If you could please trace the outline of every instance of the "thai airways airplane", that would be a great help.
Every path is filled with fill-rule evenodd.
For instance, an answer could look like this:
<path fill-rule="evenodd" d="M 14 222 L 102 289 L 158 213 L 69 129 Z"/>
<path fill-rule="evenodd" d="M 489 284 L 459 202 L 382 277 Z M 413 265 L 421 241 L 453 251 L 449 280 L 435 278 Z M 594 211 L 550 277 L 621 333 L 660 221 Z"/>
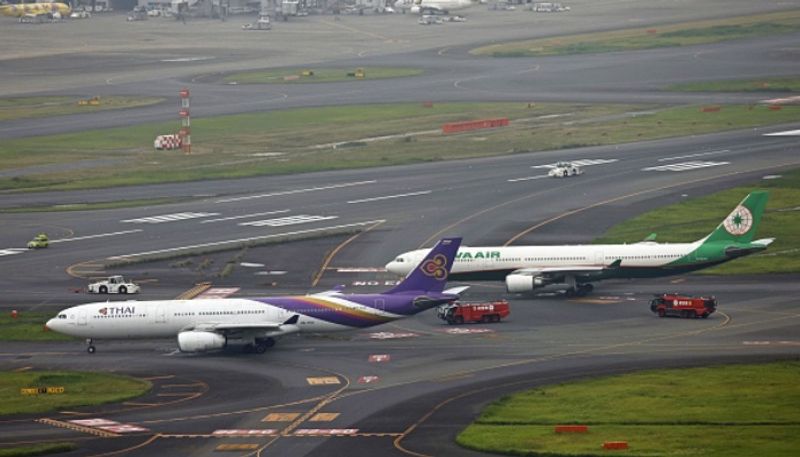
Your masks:
<path fill-rule="evenodd" d="M 753 240 L 767 202 L 768 193 L 764 191 L 750 193 L 707 237 L 690 243 L 656 243 L 654 234 L 642 242 L 630 244 L 566 245 L 555 246 L 462 247 L 457 254 L 450 276 L 451 280 L 504 280 L 509 293 L 526 293 L 549 285 L 565 290 L 567 296 L 584 295 L 593 290 L 592 282 L 614 278 L 637 278 L 676 275 L 713 266 L 766 249 L 775 238 Z M 401 254 L 385 266 L 388 271 L 404 275 L 424 253 L 421 249 Z"/>
<path fill-rule="evenodd" d="M 381 294 L 344 294 L 337 290 L 304 296 L 148 301 L 102 302 L 81 305 L 65 309 L 46 323 L 47 328 L 68 335 L 86 338 L 90 355 L 96 351 L 92 340 L 99 338 L 120 339 L 177 337 L 178 348 L 183 352 L 200 352 L 223 349 L 228 346 L 241 345 L 246 352 L 262 353 L 275 344 L 275 339 L 284 335 L 301 332 L 322 333 L 369 327 L 408 317 L 436 306 L 454 301 L 465 288 L 443 290 L 462 238 L 446 238 L 439 241 L 399 285 Z"/>
<path fill-rule="evenodd" d="M 55 3 L 28 3 L 0 5 L 0 15 L 16 17 L 31 16 L 36 16 L 49 14 L 54 16 L 57 14 L 61 17 L 66 17 L 71 13 L 71 8 L 68 4 L 53 2 Z"/>

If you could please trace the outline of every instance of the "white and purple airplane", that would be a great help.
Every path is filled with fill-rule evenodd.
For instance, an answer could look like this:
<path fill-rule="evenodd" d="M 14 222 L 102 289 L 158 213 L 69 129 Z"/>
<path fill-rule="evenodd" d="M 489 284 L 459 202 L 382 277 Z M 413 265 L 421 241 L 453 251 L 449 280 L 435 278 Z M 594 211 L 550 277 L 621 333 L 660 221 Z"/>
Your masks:
<path fill-rule="evenodd" d="M 261 353 L 275 344 L 275 339 L 288 334 L 303 332 L 323 333 L 371 327 L 411 316 L 430 308 L 456 300 L 465 287 L 443 290 L 462 238 L 446 238 L 439 241 L 401 283 L 388 291 L 377 294 L 344 294 L 337 290 L 302 296 L 146 301 L 98 302 L 71 307 L 60 312 L 46 323 L 47 328 L 57 332 L 86 339 L 89 353 L 95 353 L 94 339 L 137 339 L 177 337 L 178 348 L 183 352 L 204 352 L 239 345 L 247 352 Z"/>

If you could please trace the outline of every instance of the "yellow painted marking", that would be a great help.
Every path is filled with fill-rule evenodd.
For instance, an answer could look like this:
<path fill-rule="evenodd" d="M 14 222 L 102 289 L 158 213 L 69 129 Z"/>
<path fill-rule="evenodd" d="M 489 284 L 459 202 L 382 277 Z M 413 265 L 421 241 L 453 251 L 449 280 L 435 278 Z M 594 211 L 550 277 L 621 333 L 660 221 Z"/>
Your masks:
<path fill-rule="evenodd" d="M 308 420 L 310 422 L 329 422 L 335 420 L 341 413 L 317 413 Z"/>
<path fill-rule="evenodd" d="M 165 393 L 158 393 L 157 396 L 162 397 L 171 397 L 182 396 L 195 395 L 195 392 L 169 392 Z"/>
<path fill-rule="evenodd" d="M 166 384 L 159 387 L 164 388 L 176 388 L 195 387 L 203 387 L 203 384 L 199 383 L 191 383 L 189 384 Z"/>
<path fill-rule="evenodd" d="M 333 376 L 328 377 L 307 377 L 307 381 L 309 385 L 334 385 L 341 384 L 340 378 Z"/>
<path fill-rule="evenodd" d="M 262 422 L 288 422 L 296 420 L 300 415 L 300 413 L 270 413 L 262 419 Z"/>
<path fill-rule="evenodd" d="M 210 282 L 198 283 L 195 287 L 194 287 L 184 292 L 177 297 L 177 299 L 186 300 L 192 299 L 204 292 L 212 287 Z"/>
<path fill-rule="evenodd" d="M 684 278 L 678 278 L 671 281 L 669 282 L 672 284 L 678 284 L 684 282 L 685 282 L 686 279 Z"/>
<path fill-rule="evenodd" d="M 145 378 L 142 378 L 143 380 L 150 381 L 166 379 L 171 379 L 175 377 L 175 375 L 165 375 L 161 376 L 157 376 Z"/>
<path fill-rule="evenodd" d="M 12 371 L 17 372 L 22 372 L 30 370 L 34 367 L 30 366 L 27 366 L 25 367 L 21 367 L 14 370 Z"/>
<path fill-rule="evenodd" d="M 259 448 L 259 444 L 247 444 L 243 443 L 241 444 L 221 444 L 216 447 L 214 451 L 242 451 L 255 450 Z"/>

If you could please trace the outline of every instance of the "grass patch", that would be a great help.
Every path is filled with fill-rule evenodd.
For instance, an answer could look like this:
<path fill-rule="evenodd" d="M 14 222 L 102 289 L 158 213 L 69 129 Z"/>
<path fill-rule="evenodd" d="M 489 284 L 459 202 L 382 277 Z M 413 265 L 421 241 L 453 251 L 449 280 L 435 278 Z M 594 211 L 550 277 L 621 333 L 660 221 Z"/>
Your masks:
<path fill-rule="evenodd" d="M 800 91 L 800 77 L 783 77 L 779 78 L 767 78 L 744 80 L 716 81 L 711 81 L 688 83 L 677 84 L 667 87 L 667 90 L 674 91 L 704 92 L 796 92 Z"/>
<path fill-rule="evenodd" d="M 64 204 L 43 206 L 23 207 L 0 208 L 0 213 L 19 213 L 42 212 L 55 212 L 80 211 L 127 208 L 175 203 L 181 201 L 181 199 L 165 197 L 163 198 L 126 200 L 90 203 Z"/>
<path fill-rule="evenodd" d="M 0 341 L 64 341 L 73 340 L 74 338 L 69 336 L 60 334 L 56 332 L 43 330 L 45 323 L 56 314 L 52 313 L 25 311 L 21 311 L 17 318 L 11 318 L 10 311 L 6 310 L 0 316 Z"/>
<path fill-rule="evenodd" d="M 612 227 L 594 243 L 616 243 L 640 241 L 653 232 L 657 232 L 659 242 L 690 242 L 701 238 L 711 232 L 748 193 L 754 190 L 763 189 L 769 191 L 769 201 L 756 237 L 760 238 L 775 237 L 776 241 L 766 251 L 701 271 L 702 274 L 763 274 L 800 272 L 800 170 L 794 170 L 777 179 L 759 181 L 752 184 L 729 189 L 710 195 L 653 210 Z"/>
<path fill-rule="evenodd" d="M 30 372 L 8 372 L 0 373 L 0 416 L 25 413 L 38 413 L 72 407 L 102 404 L 126 400 L 146 393 L 151 387 L 150 382 L 116 374 L 61 371 Z M 32 396 L 20 395 L 20 389 L 30 387 L 65 387 L 65 394 L 43 394 Z"/>
<path fill-rule="evenodd" d="M 757 455 L 792 456 L 800 443 L 800 391 L 796 387 L 796 380 L 800 373 L 800 362 L 781 362 L 768 364 L 711 367 L 680 370 L 660 370 L 608 377 L 544 387 L 505 397 L 486 408 L 479 418 L 457 437 L 457 443 L 468 448 L 511 455 L 549 455 L 723 456 L 728 457 Z M 591 430 L 585 434 L 554 434 L 553 427 L 558 424 L 587 424 Z M 600 449 L 602 441 L 629 441 L 629 451 L 604 451 Z"/>
<path fill-rule="evenodd" d="M 687 22 L 676 24 L 636 28 L 614 31 L 571 35 L 503 43 L 481 47 L 471 50 L 471 54 L 498 57 L 523 57 L 595 53 L 624 51 L 714 43 L 722 41 L 800 32 L 800 11 L 795 10 L 730 18 Z"/>
<path fill-rule="evenodd" d="M 383 166 L 490 156 L 582 146 L 613 144 L 796 121 L 800 116 L 800 106 L 788 106 L 775 112 L 763 106 L 727 105 L 717 112 L 703 112 L 696 106 L 662 108 L 652 105 L 607 105 L 492 103 L 444 103 L 431 106 L 410 103 L 298 109 L 197 119 L 193 120 L 193 154 L 165 151 L 154 152 L 151 147 L 153 137 L 175 127 L 173 123 L 147 124 L 122 128 L 9 140 L 0 144 L 0 169 L 13 169 L 39 165 L 74 164 L 84 161 L 88 166 L 0 179 L 0 190 L 66 190 L 255 176 Z M 493 117 L 508 117 L 513 123 L 508 127 L 449 135 L 440 134 L 439 128 L 443 123 Z M 333 148 L 332 143 L 360 144 L 356 147 Z M 110 166 L 103 160 L 110 157 L 120 158 Z M 376 137 L 384 137 L 378 141 L 364 141 Z M 413 142 L 406 136 L 411 131 Z"/>
<path fill-rule="evenodd" d="M 75 443 L 64 442 L 62 443 L 45 443 L 0 449 L 0 457 L 31 457 L 73 451 L 79 447 Z"/>
<path fill-rule="evenodd" d="M 80 97 L 55 96 L 51 97 L 24 97 L 0 99 L 0 121 L 5 121 L 17 119 L 36 118 L 119 109 L 152 105 L 162 102 L 164 98 L 150 97 L 138 97 L 116 96 L 100 97 L 100 105 L 79 105 Z"/>
<path fill-rule="evenodd" d="M 225 76 L 222 80 L 228 83 L 247 84 L 300 84 L 371 80 L 416 76 L 422 74 L 422 70 L 415 68 L 393 67 L 364 67 L 364 78 L 355 78 L 356 68 L 331 68 L 285 69 L 242 72 Z M 303 74 L 308 71 L 313 74 Z"/>

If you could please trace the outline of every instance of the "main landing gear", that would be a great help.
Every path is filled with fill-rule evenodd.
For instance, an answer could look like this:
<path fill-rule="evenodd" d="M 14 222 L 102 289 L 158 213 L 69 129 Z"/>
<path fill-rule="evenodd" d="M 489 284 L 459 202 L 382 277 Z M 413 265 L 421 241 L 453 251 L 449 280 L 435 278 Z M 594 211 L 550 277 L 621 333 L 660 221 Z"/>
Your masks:
<path fill-rule="evenodd" d="M 576 284 L 576 286 L 566 289 L 565 294 L 568 297 L 581 297 L 586 295 L 592 292 L 594 288 L 592 284 Z"/>
<path fill-rule="evenodd" d="M 271 338 L 256 339 L 254 344 L 246 344 L 242 349 L 244 353 L 250 353 L 263 354 L 269 348 L 275 346 L 275 339 L 270 337 Z"/>
<path fill-rule="evenodd" d="M 96 349 L 94 345 L 93 346 L 93 342 L 92 338 L 87 338 L 86 340 L 87 348 L 87 352 L 90 354 L 94 354 L 96 351 Z"/>

